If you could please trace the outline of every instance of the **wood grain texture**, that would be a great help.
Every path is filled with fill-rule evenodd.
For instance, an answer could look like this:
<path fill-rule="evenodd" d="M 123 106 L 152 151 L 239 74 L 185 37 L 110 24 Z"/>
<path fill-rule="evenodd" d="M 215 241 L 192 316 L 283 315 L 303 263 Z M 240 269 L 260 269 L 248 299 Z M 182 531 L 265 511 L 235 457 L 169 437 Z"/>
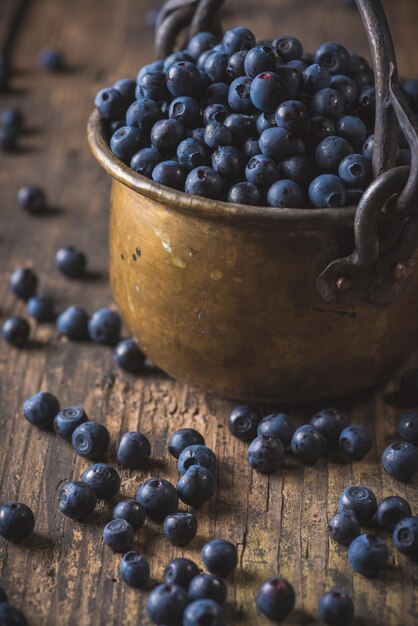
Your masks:
<path fill-rule="evenodd" d="M 316 604 L 324 590 L 338 585 L 352 593 L 356 607 L 356 626 L 414 626 L 418 620 L 418 568 L 391 549 L 390 568 L 377 580 L 366 580 L 350 572 L 344 548 L 328 540 L 327 519 L 334 514 L 338 495 L 349 482 L 371 486 L 378 498 L 392 494 L 404 495 L 418 514 L 417 482 L 404 486 L 385 476 L 378 460 L 383 447 L 394 436 L 397 411 L 384 403 L 382 389 L 339 403 L 356 423 L 368 423 L 374 434 L 374 448 L 364 462 L 346 466 L 322 459 L 314 468 L 305 468 L 290 458 L 283 472 L 268 478 L 252 473 L 246 461 L 246 445 L 232 438 L 225 426 L 229 403 L 179 384 L 156 372 L 135 379 L 120 372 L 112 365 L 111 350 L 87 344 L 71 344 L 59 338 L 52 327 L 33 328 L 34 340 L 28 350 L 17 351 L 0 344 L 0 502 L 15 499 L 28 503 L 36 514 L 36 535 L 18 547 L 0 540 L 0 579 L 14 604 L 26 613 L 32 626 L 149 626 L 145 610 L 146 595 L 123 587 L 117 574 L 119 558 L 102 545 L 101 532 L 112 508 L 101 506 L 88 523 L 82 525 L 63 518 L 57 510 L 57 494 L 62 483 L 79 476 L 88 463 L 73 454 L 70 447 L 51 433 L 42 433 L 29 426 L 20 413 L 23 399 L 41 389 L 57 394 L 62 405 L 82 404 L 91 418 L 104 422 L 111 431 L 113 445 L 108 460 L 115 459 L 115 443 L 123 431 L 141 429 L 152 441 L 154 463 L 148 472 L 121 471 L 123 496 L 133 496 L 138 485 L 149 476 L 160 475 L 176 481 L 176 466 L 165 450 L 170 432 L 185 425 L 199 429 L 219 458 L 219 487 L 216 497 L 198 513 L 199 532 L 190 549 L 173 549 L 162 539 L 160 527 L 149 523 L 137 534 L 136 547 L 150 559 L 154 581 L 160 580 L 165 563 L 174 556 L 186 555 L 199 560 L 199 549 L 208 538 L 219 536 L 232 540 L 239 548 L 240 564 L 228 588 L 233 623 L 255 626 L 267 623 L 254 612 L 253 595 L 260 580 L 278 571 L 296 587 L 297 609 L 287 622 L 296 626 L 316 624 Z M 16 154 L 0 155 L 0 317 L 24 311 L 7 290 L 7 278 L 12 268 L 25 264 L 33 265 L 39 273 L 42 288 L 53 292 L 61 309 L 70 303 L 83 304 L 91 311 L 111 303 L 107 274 L 107 216 L 109 181 L 88 152 L 84 130 L 95 91 L 123 75 L 135 75 L 139 67 L 153 58 L 152 35 L 143 18 L 153 2 L 142 0 L 40 0 L 33 2 L 16 49 L 17 75 L 13 78 L 11 94 L 1 96 L 0 105 L 16 104 L 25 112 L 28 129 Z M 332 0 L 266 0 L 262 3 L 235 0 L 228 5 L 227 24 L 247 24 L 261 37 L 287 32 L 296 34 L 310 50 L 323 40 L 335 39 L 367 55 L 367 44 L 358 17 Z M 418 4 L 413 0 L 388 0 L 384 3 L 392 26 L 402 75 L 417 76 L 416 31 Z M 87 251 L 93 276 L 81 284 L 58 277 L 53 264 L 55 249 L 70 242 Z M 52 210 L 49 216 L 34 218 L 22 213 L 15 204 L 16 190 L 24 183 L 39 183 L 47 189 Z M 36 61 L 40 49 L 47 45 L 60 47 L 69 59 L 70 70 L 57 76 L 39 72 Z M 290 410 L 298 421 L 311 415 L 317 406 Z M 0 24 L 7 8 L 0 2 Z M 394 380 L 385 389 L 394 389 Z"/>

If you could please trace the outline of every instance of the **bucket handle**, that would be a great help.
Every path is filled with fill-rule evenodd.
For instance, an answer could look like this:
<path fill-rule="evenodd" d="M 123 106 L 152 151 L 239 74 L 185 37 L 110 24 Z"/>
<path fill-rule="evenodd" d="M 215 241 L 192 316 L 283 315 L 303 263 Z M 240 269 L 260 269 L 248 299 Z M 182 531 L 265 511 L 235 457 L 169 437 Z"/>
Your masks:
<path fill-rule="evenodd" d="M 333 261 L 318 275 L 315 288 L 324 300 L 345 306 L 367 301 L 380 305 L 386 305 L 406 291 L 412 283 L 414 268 L 413 257 L 418 246 L 418 128 L 417 123 L 399 83 L 395 52 L 389 27 L 380 0 L 355 0 L 367 34 L 373 61 L 376 95 L 376 114 L 373 159 L 374 181 L 364 193 L 357 207 L 354 226 L 355 250 L 351 255 Z M 218 14 L 224 0 L 168 0 L 160 11 L 156 29 L 156 49 L 159 57 L 167 56 L 171 52 L 180 33 L 188 26 L 188 38 L 200 31 L 209 31 L 218 35 L 222 32 Z M 384 250 L 379 234 L 379 221 L 382 212 L 398 215 L 402 221 L 397 239 L 388 250 Z M 396 167 L 396 155 L 399 124 L 402 129 L 411 150 L 411 166 Z"/>

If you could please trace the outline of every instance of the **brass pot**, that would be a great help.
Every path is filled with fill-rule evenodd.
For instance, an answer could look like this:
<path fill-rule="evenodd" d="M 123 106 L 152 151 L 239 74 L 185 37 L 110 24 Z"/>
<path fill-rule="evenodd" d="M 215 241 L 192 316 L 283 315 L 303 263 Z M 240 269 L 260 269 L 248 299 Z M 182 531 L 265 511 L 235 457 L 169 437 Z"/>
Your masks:
<path fill-rule="evenodd" d="M 138 175 L 112 155 L 97 111 L 89 119 L 88 138 L 93 155 L 112 177 L 110 228 L 110 273 L 113 295 L 128 327 L 150 359 L 173 377 L 231 398 L 264 401 L 297 402 L 347 394 L 372 386 L 399 365 L 416 345 L 418 337 L 418 279 L 411 270 L 416 253 L 408 238 L 399 236 L 415 222 L 411 212 L 381 214 L 383 199 L 404 188 L 410 169 L 397 168 L 383 172 L 394 163 L 383 132 L 378 137 L 374 163 L 377 177 L 357 207 L 338 209 L 284 209 L 240 206 L 175 192 Z M 383 103 L 386 94 L 404 125 L 408 123 L 396 109 L 401 99 L 389 70 L 394 65 L 390 36 L 379 12 L 374 33 L 369 35 L 375 55 L 375 69 Z M 390 127 L 392 113 L 381 103 L 376 114 L 385 129 Z M 379 3 L 358 1 L 366 23 Z M 385 59 L 380 58 L 382 37 L 387 42 Z M 389 78 L 393 89 L 389 95 Z M 411 196 L 411 175 L 408 187 Z"/>

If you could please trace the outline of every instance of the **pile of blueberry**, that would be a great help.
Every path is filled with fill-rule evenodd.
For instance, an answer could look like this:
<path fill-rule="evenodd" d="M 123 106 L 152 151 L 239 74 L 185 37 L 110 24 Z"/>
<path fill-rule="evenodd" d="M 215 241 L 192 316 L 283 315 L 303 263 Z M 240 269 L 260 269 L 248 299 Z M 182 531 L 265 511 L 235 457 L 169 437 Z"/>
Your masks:
<path fill-rule="evenodd" d="M 345 414 L 333 408 L 323 409 L 311 418 L 310 423 L 297 428 L 292 419 L 284 413 L 274 413 L 263 418 L 259 408 L 246 404 L 242 404 L 233 408 L 229 416 L 228 422 L 231 433 L 236 437 L 247 442 L 251 442 L 248 451 L 248 461 L 252 468 L 259 472 L 270 474 L 279 469 L 284 463 L 286 454 L 285 449 L 290 447 L 292 453 L 308 465 L 312 465 L 330 450 L 338 450 L 353 460 L 360 460 L 371 450 L 372 440 L 370 432 L 361 425 L 349 425 L 348 419 Z"/>
<path fill-rule="evenodd" d="M 27 303 L 27 312 L 38 324 L 54 322 L 60 334 L 73 341 L 83 341 L 89 339 L 96 343 L 115 347 L 114 352 L 114 360 L 118 366 L 130 373 L 137 374 L 143 371 L 145 358 L 134 339 L 130 338 L 121 340 L 120 336 L 122 324 L 120 316 L 116 311 L 106 308 L 99 309 L 90 317 L 84 308 L 72 305 L 56 316 L 53 296 L 46 292 L 38 293 L 38 278 L 34 270 L 28 267 L 15 269 L 9 280 L 9 288 L 17 298 Z M 56 253 L 55 262 L 57 269 L 65 276 L 71 278 L 83 278 L 86 272 L 87 259 L 84 253 L 74 246 L 68 246 L 61 249 Z M 26 318 L 18 315 L 5 319 L 1 331 L 2 338 L 10 344 L 16 347 L 24 347 L 28 342 L 30 335 L 30 325 Z"/>
<path fill-rule="evenodd" d="M 378 505 L 374 493 L 368 488 L 364 486 L 351 486 L 344 490 L 339 499 L 338 511 L 329 522 L 330 535 L 336 542 L 348 546 L 348 559 L 353 570 L 366 577 L 375 577 L 388 564 L 389 554 L 387 546 L 381 537 L 371 532 L 361 533 L 360 525 L 367 525 L 375 518 L 378 525 L 381 529 L 391 532 L 395 548 L 403 554 L 415 560 L 418 556 L 418 516 L 413 516 L 409 503 L 400 496 L 390 496 L 384 499 Z"/>
<path fill-rule="evenodd" d="M 299 40 L 288 35 L 257 43 L 253 33 L 243 26 L 227 30 L 221 43 L 210 33 L 200 32 L 189 41 L 186 48 L 143 67 L 135 80 L 123 79 L 97 93 L 95 104 L 106 124 L 112 152 L 136 172 L 166 186 L 195 195 L 242 204 L 292 208 L 315 207 L 335 208 L 356 204 L 372 178 L 371 160 L 373 151 L 376 96 L 373 73 L 366 60 L 336 43 L 324 43 L 312 55 L 305 52 Z M 418 114 L 418 81 L 404 81 L 403 88 L 414 111 Z M 399 145 L 398 164 L 410 164 L 411 154 L 403 135 Z"/>
<path fill-rule="evenodd" d="M 401 416 L 398 422 L 398 433 L 402 440 L 390 444 L 384 451 L 382 457 L 382 464 L 386 472 L 395 479 L 403 482 L 407 482 L 414 478 L 418 473 L 418 411 L 413 411 Z"/>

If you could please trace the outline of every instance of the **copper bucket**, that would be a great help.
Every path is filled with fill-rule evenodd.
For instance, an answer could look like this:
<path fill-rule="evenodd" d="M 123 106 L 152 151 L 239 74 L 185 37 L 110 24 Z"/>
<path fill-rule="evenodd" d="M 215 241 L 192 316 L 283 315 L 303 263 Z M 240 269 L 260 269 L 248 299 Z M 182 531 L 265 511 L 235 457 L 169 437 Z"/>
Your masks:
<path fill-rule="evenodd" d="M 259 401 L 297 402 L 348 394 L 374 385 L 402 362 L 418 343 L 418 277 L 414 270 L 418 237 L 418 143 L 416 122 L 399 86 L 392 40 L 379 0 L 356 0 L 367 30 L 374 61 L 377 101 L 374 164 L 375 179 L 357 206 L 338 209 L 289 209 L 250 207 L 196 197 L 161 186 L 134 172 L 111 153 L 98 112 L 91 113 L 87 136 L 93 155 L 112 177 L 110 228 L 110 272 L 113 295 L 130 330 L 151 360 L 178 380 L 198 385 L 226 397 Z M 163 9 L 158 39 L 165 55 L 184 21 Z M 395 149 L 399 122 L 410 145 L 413 158 L 412 167 L 395 167 Z M 218 1 L 200 0 L 202 23 L 192 22 L 194 30 L 216 28 L 218 23 L 209 7 L 222 4 Z"/>

